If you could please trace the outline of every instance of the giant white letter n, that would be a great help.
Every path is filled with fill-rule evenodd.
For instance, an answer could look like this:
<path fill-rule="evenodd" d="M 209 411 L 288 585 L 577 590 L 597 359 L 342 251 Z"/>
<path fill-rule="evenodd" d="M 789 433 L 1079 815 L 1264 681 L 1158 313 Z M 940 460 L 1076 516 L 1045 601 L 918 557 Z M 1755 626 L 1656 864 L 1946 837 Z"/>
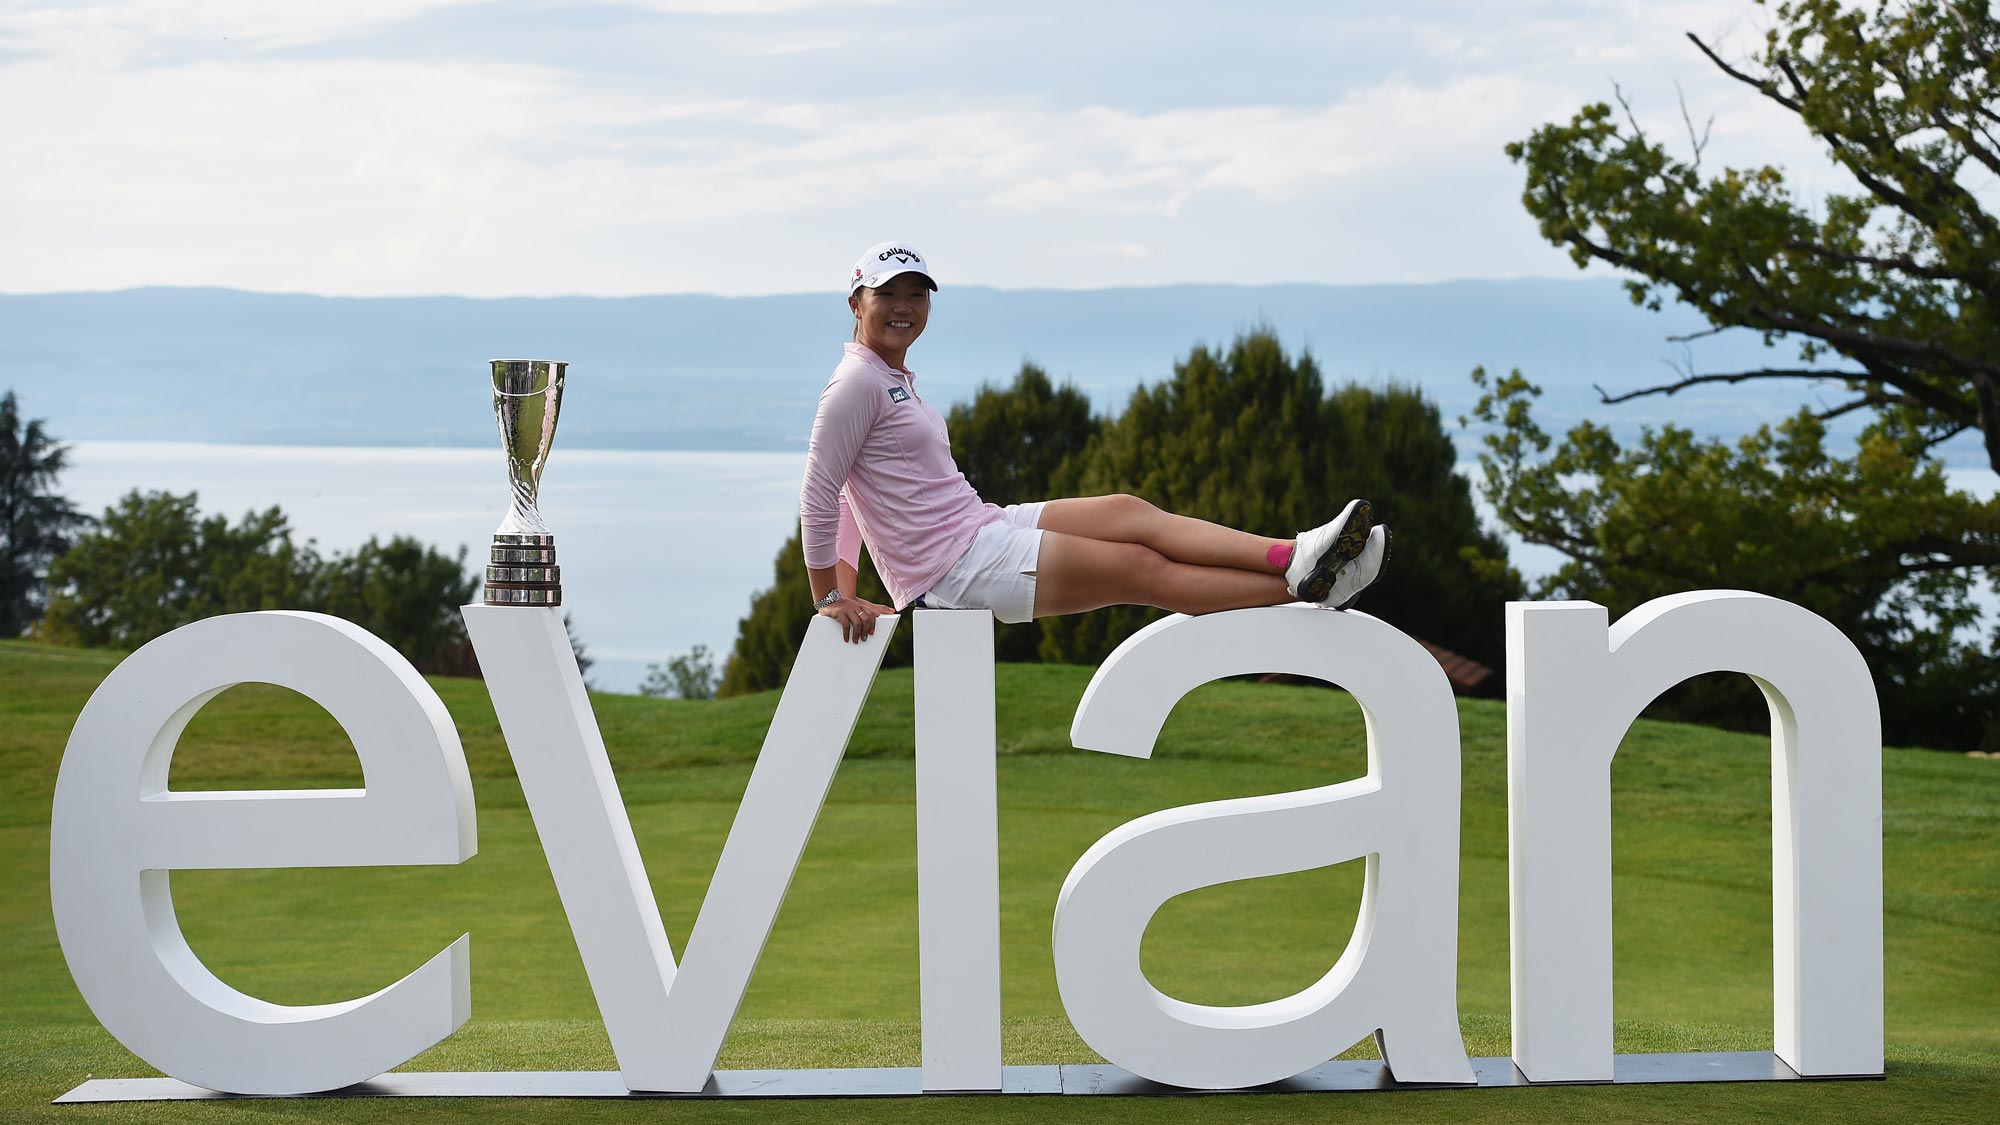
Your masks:
<path fill-rule="evenodd" d="M 1626 729 L 1654 696 L 1690 677 L 1717 671 L 1748 672 L 1766 695 L 1772 718 L 1774 1033 L 1776 1054 L 1801 1075 L 1881 1074 L 1883 1058 L 1883 999 L 1880 720 L 1870 671 L 1851 642 L 1824 619 L 1788 602 L 1744 592 L 1706 590 L 1649 601 L 1607 629 L 1607 609 L 1590 602 L 1514 603 L 1507 607 L 1509 811 L 1514 1062 L 1533 1081 L 1604 1081 L 1613 1079 L 1610 764 Z"/>

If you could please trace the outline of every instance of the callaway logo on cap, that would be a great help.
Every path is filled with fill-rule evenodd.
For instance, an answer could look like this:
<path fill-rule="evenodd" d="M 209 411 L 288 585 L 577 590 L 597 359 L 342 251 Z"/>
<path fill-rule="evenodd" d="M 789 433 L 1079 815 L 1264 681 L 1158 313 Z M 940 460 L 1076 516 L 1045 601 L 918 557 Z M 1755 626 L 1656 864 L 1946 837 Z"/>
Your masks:
<path fill-rule="evenodd" d="M 884 242 L 871 247 L 862 254 L 854 269 L 850 282 L 850 290 L 864 286 L 872 288 L 879 287 L 894 277 L 907 272 L 921 275 L 929 288 L 935 291 L 938 286 L 930 274 L 924 256 L 906 244 L 898 242 Z"/>

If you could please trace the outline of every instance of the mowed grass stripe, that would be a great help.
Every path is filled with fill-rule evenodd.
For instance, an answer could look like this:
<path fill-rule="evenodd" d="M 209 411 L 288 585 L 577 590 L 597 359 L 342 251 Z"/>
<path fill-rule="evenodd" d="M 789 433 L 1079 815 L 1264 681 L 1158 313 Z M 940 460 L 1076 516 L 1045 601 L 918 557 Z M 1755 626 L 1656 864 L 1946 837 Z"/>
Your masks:
<path fill-rule="evenodd" d="M 1995 1105 L 1990 1089 L 2000 1054 L 1992 938 L 2000 927 L 2000 864 L 1993 852 L 2000 763 L 1896 749 L 1885 755 L 1889 1035 L 1896 1078 L 1887 1083 L 1649 1091 L 1500 1091 L 1377 1098 L 1147 1099 L 1122 1106 L 972 1100 L 782 1106 L 505 1106 L 504 1117 L 664 1114 L 699 1120 L 757 1119 L 1197 1119 L 1222 1110 L 1249 1120 L 1389 1115 L 1402 1119 L 1627 1119 L 1822 1115 L 1947 1120 Z M 410 1065 L 412 1069 L 607 1069 L 615 1065 L 482 684 L 436 680 L 467 750 L 479 803 L 480 854 L 461 867 L 177 873 L 177 908 L 196 950 L 226 979 L 252 993 L 291 1004 L 357 996 L 405 973 L 464 931 L 473 933 L 474 1017 L 463 1031 Z M 999 667 L 1005 1035 L 1010 1063 L 1093 1060 L 1062 1018 L 1047 947 L 1055 894 L 1074 859 L 1107 829 L 1171 805 L 1328 784 L 1365 768 L 1360 712 L 1341 692 L 1232 682 L 1199 689 L 1176 709 L 1150 762 L 1070 750 L 1066 729 L 1091 670 L 1057 666 Z M 1769 752 L 1766 738 L 1642 721 L 1614 766 L 1618 1042 L 1621 1050 L 1758 1049 L 1770 1046 Z M 911 674 L 905 669 L 880 676 L 724 1052 L 725 1067 L 916 1065 L 918 1056 Z M 0 909 L 6 1061 L 0 1115 L 214 1120 L 245 1115 L 367 1120 L 386 1112 L 433 1117 L 504 1112 L 478 1103 L 235 1103 L 148 1109 L 47 1109 L 45 1102 L 84 1076 L 150 1073 L 99 1029 L 76 994 L 55 944 L 46 899 L 47 807 L 67 730 L 111 658 L 0 642 L 0 865 L 17 891 Z M 670 934 L 684 943 L 777 697 L 766 695 L 708 703 L 593 697 Z M 1168 902 L 1146 937 L 1145 968 L 1163 988 L 1192 1000 L 1239 1004 L 1291 992 L 1324 972 L 1354 926 L 1360 865 L 1350 865 L 1206 889 Z M 1507 1053 L 1504 708 L 1466 700 L 1459 993 L 1473 1053 Z M 173 774 L 177 788 L 359 784 L 351 749 L 333 722 L 302 696 L 249 685 L 221 695 L 191 724 Z"/>

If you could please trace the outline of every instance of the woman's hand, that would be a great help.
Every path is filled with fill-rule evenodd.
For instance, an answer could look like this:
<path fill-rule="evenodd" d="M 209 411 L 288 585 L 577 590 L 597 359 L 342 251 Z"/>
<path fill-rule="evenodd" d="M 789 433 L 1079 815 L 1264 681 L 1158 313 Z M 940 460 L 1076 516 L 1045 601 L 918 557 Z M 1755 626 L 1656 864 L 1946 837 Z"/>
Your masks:
<path fill-rule="evenodd" d="M 873 603 L 857 597 L 843 596 L 842 598 L 816 611 L 822 616 L 830 617 L 840 623 L 844 640 L 857 643 L 872 635 L 875 630 L 875 619 L 882 614 L 894 614 L 893 607 Z"/>

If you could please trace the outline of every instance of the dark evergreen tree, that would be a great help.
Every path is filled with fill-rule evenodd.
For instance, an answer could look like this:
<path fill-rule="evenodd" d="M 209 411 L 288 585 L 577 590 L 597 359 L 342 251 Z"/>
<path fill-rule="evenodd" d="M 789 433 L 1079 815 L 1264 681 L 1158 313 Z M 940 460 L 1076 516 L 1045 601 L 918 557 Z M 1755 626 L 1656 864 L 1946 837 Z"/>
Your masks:
<path fill-rule="evenodd" d="M 782 687 L 795 660 L 813 610 L 809 576 L 803 558 L 801 533 L 796 530 L 774 557 L 774 584 L 754 595 L 748 615 L 739 621 L 738 634 L 716 693 L 722 697 Z M 889 596 L 864 549 L 856 585 L 859 596 L 879 604 L 889 604 Z M 883 662 L 888 667 L 908 665 L 911 658 L 911 630 L 899 626 Z"/>
<path fill-rule="evenodd" d="M 88 525 L 89 519 L 53 491 L 56 479 L 65 466 L 68 450 L 47 436 L 42 419 L 22 421 L 16 396 L 11 390 L 0 396 L 0 636 L 15 637 L 40 616 L 46 603 L 46 572 L 49 564 L 71 546 L 75 532 Z"/>
<path fill-rule="evenodd" d="M 1326 403 L 1326 440 L 1330 443 L 1329 492 L 1369 497 L 1394 534 L 1391 564 L 1382 583 L 1364 593 L 1361 608 L 1420 638 L 1491 666 L 1497 674 L 1482 690 L 1499 691 L 1504 662 L 1504 602 L 1522 596 L 1523 583 L 1508 563 L 1504 542 L 1480 523 L 1472 498 L 1472 482 L 1457 471 L 1458 454 L 1435 405 L 1414 387 L 1392 384 L 1378 389 L 1349 384 L 1336 391 Z"/>
<path fill-rule="evenodd" d="M 1082 452 L 1104 425 L 1091 411 L 1089 397 L 1071 383 L 1055 386 L 1041 367 L 1025 362 L 1012 383 L 1004 387 L 981 385 L 971 404 L 954 405 L 948 416 L 954 459 L 982 499 L 1002 505 L 1057 499 L 1056 484 L 1070 461 Z M 996 625 L 996 658 L 1005 661 L 1038 661 L 1044 621 Z"/>
<path fill-rule="evenodd" d="M 1365 496 L 1395 533 L 1393 559 L 1383 580 L 1364 594 L 1359 607 L 1435 644 L 1499 668 L 1503 642 L 1501 605 L 1520 591 L 1519 577 L 1506 564 L 1503 544 L 1478 524 L 1467 482 L 1455 473 L 1456 453 L 1434 406 L 1412 388 L 1347 386 L 1329 397 L 1311 355 L 1288 358 L 1273 331 L 1259 330 L 1238 338 L 1226 352 L 1196 347 L 1167 380 L 1135 390 L 1124 414 L 1109 424 L 1058 484 L 1076 495 L 1131 492 L 1165 509 L 1282 539 L 1330 519 L 1350 497 Z M 1160 611 L 1142 607 L 1118 607 L 1044 622 L 1043 658 L 1054 661 L 1094 664 Z"/>
<path fill-rule="evenodd" d="M 953 405 L 948 416 L 953 455 L 960 469 L 984 500 L 1003 505 L 1049 499 L 1051 486 L 1065 462 L 1077 455 L 1102 428 L 1102 421 L 1092 415 L 1088 396 L 1069 382 L 1055 387 L 1045 370 L 1029 361 L 1007 386 L 981 385 L 970 404 Z"/>

